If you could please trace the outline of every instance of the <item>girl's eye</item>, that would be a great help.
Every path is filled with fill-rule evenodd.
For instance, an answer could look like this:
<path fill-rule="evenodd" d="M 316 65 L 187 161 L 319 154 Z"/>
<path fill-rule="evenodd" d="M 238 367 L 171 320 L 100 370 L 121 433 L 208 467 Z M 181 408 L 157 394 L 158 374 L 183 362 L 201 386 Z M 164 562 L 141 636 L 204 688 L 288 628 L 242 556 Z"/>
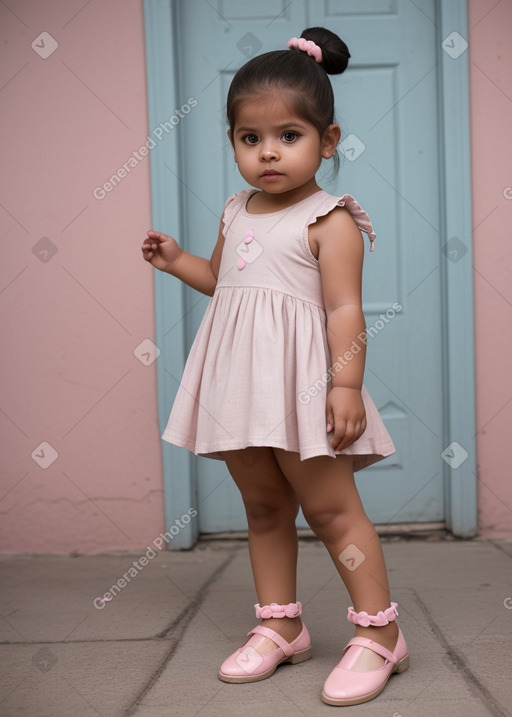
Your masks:
<path fill-rule="evenodd" d="M 282 134 L 282 136 L 285 142 L 290 143 L 294 141 L 299 136 L 296 132 L 292 131 L 288 131 Z"/>
<path fill-rule="evenodd" d="M 245 143 L 246 143 L 250 145 L 256 144 L 258 140 L 258 137 L 254 134 L 247 134 L 249 135 L 245 135 L 243 139 Z"/>

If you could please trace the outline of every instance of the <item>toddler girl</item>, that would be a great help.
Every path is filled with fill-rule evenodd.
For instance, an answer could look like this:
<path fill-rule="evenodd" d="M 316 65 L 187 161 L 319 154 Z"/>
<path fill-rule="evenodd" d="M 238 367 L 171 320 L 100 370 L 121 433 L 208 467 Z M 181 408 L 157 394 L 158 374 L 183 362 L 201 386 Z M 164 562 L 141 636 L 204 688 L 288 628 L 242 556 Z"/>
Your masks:
<path fill-rule="evenodd" d="M 143 259 L 212 297 L 193 343 L 163 438 L 198 455 L 224 460 L 243 498 L 248 524 L 249 551 L 257 596 L 256 617 L 262 621 L 248 633 L 250 639 L 220 666 L 219 679 L 238 684 L 266 679 L 284 662 L 299 663 L 311 658 L 310 636 L 300 617 L 303 608 L 296 595 L 297 535 L 295 520 L 300 506 L 314 534 L 324 543 L 353 601 L 347 619 L 355 625 L 355 634 L 323 686 L 322 699 L 330 705 L 350 705 L 368 701 L 382 692 L 390 675 L 408 668 L 408 650 L 396 621 L 398 605 L 391 600 L 380 540 L 361 503 L 353 473 L 394 453 L 394 446 L 363 383 L 365 348 L 361 290 L 364 247 L 361 230 L 369 236 L 371 251 L 375 237 L 369 217 L 351 195 L 331 196 L 318 186 L 315 176 L 323 158 L 338 161 L 339 126 L 334 122 L 334 97 L 327 73 L 343 73 L 350 55 L 344 41 L 325 28 L 310 28 L 288 42 L 288 49 L 265 53 L 248 61 L 235 75 L 227 95 L 228 135 L 240 173 L 250 188 L 228 198 L 221 218 L 217 243 L 209 260 L 187 253 L 169 236 L 150 230 L 142 246 Z"/>

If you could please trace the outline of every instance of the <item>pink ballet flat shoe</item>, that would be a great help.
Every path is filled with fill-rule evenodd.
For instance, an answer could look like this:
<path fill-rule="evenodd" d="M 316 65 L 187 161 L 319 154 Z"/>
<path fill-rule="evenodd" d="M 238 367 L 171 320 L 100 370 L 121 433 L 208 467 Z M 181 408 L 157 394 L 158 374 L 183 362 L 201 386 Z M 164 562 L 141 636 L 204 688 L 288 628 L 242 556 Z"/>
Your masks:
<path fill-rule="evenodd" d="M 400 628 L 398 628 L 398 638 L 393 653 L 371 639 L 360 637 L 353 637 L 346 646 L 341 660 L 328 677 L 323 687 L 322 700 L 329 705 L 344 706 L 360 704 L 371 700 L 380 694 L 384 688 L 391 674 L 404 672 L 409 666 L 409 659 L 408 650 Z M 396 619 L 398 612 L 396 603 L 392 603 L 389 609 L 374 616 L 370 616 L 365 612 L 355 613 L 353 608 L 349 608 L 348 617 L 349 621 L 366 627 L 370 625 L 383 626 Z M 362 652 L 362 648 L 368 648 L 385 658 L 386 662 L 381 668 L 363 672 L 355 671 L 351 669 Z"/>
<path fill-rule="evenodd" d="M 251 639 L 223 662 L 217 677 L 224 682 L 237 683 L 246 683 L 262 680 L 272 675 L 280 664 L 287 662 L 295 664 L 308 660 L 312 655 L 310 637 L 305 624 L 296 639 L 289 643 L 275 631 L 259 624 L 247 634 Z M 268 606 L 260 607 L 258 603 L 255 607 L 257 618 L 265 618 L 295 617 L 301 614 L 303 605 L 299 602 L 286 605 L 279 605 L 272 603 Z M 279 647 L 275 650 L 266 654 L 259 654 L 252 643 L 257 643 L 260 635 L 272 639 Z"/>

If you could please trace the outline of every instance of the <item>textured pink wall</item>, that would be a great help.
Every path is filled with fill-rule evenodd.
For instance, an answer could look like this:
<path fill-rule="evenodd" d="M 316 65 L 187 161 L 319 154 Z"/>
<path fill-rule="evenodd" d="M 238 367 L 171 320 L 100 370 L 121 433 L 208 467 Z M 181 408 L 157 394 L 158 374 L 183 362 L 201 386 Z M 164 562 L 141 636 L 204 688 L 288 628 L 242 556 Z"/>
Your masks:
<path fill-rule="evenodd" d="M 474 274 L 475 294 L 477 418 L 477 438 L 479 521 L 480 532 L 487 537 L 512 537 L 512 485 L 509 450 L 512 444 L 512 383 L 510 369 L 512 350 L 512 135 L 512 46 L 510 39 L 512 24 L 512 2 L 508 0 L 469 0 L 469 40 L 472 140 Z"/>
<path fill-rule="evenodd" d="M 164 527 L 160 442 L 157 422 L 155 367 L 142 364 L 132 352 L 145 338 L 154 338 L 152 273 L 141 259 L 140 245 L 150 222 L 149 158 L 145 156 L 103 201 L 93 197 L 93 189 L 107 180 L 142 145 L 148 133 L 142 5 L 139 0 L 115 0 L 87 3 L 82 0 L 8 0 L 0 4 L 2 135 L 1 239 L 3 244 L 0 289 L 2 320 L 2 347 L 0 417 L 3 463 L 0 494 L 1 551 L 8 552 L 94 552 L 145 547 Z M 40 466 L 51 457 L 49 449 L 36 450 L 37 463 L 30 455 L 44 440 L 58 452 L 58 458 L 47 469 Z M 45 60 L 42 56 L 52 49 L 52 40 L 44 36 L 31 46 L 43 31 L 49 33 L 59 45 Z"/>

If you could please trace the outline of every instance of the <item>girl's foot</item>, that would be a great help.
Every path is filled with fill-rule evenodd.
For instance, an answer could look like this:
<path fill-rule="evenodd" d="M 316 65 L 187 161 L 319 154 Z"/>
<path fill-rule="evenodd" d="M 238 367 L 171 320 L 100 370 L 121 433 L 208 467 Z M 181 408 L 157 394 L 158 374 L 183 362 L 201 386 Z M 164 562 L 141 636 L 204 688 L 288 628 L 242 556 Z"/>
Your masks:
<path fill-rule="evenodd" d="M 402 634 L 396 623 L 397 612 L 397 603 L 391 603 L 390 607 L 376 615 L 369 615 L 365 612 L 355 613 L 352 607 L 348 610 L 348 620 L 356 625 L 356 635 L 346 646 L 341 660 L 328 677 L 324 685 L 322 696 L 323 701 L 330 705 L 345 706 L 364 703 L 375 698 L 384 688 L 392 673 L 400 673 L 408 669 L 409 663 L 408 649 Z"/>
<path fill-rule="evenodd" d="M 290 618 L 285 617 L 281 618 L 275 618 L 263 619 L 259 625 L 272 629 L 280 635 L 289 643 L 293 642 L 299 635 L 302 629 L 302 622 L 300 617 Z M 252 644 L 259 654 L 267 654 L 276 650 L 278 646 L 274 641 L 269 638 L 263 636 L 259 636 L 257 645 L 254 638 Z"/>
<path fill-rule="evenodd" d="M 223 662 L 218 675 L 222 681 L 240 683 L 262 680 L 273 674 L 278 665 L 284 662 L 295 664 L 308 660 L 311 656 L 311 645 L 309 633 L 299 618 L 302 610 L 302 603 L 292 603 L 282 606 L 272 602 L 271 606 L 260 607 L 256 605 L 256 617 L 262 620 L 249 634 L 249 638 L 245 644 Z"/>
<path fill-rule="evenodd" d="M 397 643 L 398 635 L 398 627 L 395 620 L 387 625 L 378 627 L 372 626 L 366 627 L 356 626 L 355 636 L 369 639 L 384 647 L 391 652 L 393 652 Z M 380 655 L 367 648 L 362 648 L 361 653 L 357 660 L 351 669 L 354 671 L 367 671 L 377 669 L 381 667 L 385 664 L 385 659 Z"/>

